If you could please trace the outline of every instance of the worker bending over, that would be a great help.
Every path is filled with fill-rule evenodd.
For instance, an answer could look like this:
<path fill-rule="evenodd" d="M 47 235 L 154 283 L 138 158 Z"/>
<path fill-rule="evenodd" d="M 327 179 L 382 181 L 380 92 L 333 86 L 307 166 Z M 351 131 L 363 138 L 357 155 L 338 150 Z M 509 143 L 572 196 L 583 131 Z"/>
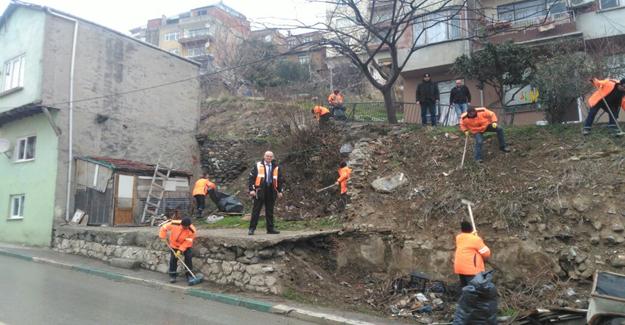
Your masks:
<path fill-rule="evenodd" d="M 324 128 L 328 125 L 331 115 L 330 110 L 327 108 L 320 105 L 316 105 L 312 110 L 311 108 L 311 113 L 314 115 L 318 122 L 320 128 Z"/>
<path fill-rule="evenodd" d="M 193 243 L 196 233 L 196 229 L 191 223 L 191 218 L 186 217 L 181 220 L 171 220 L 167 222 L 160 227 L 159 236 L 162 240 L 167 241 L 167 236 L 169 232 L 169 242 L 168 244 L 173 250 L 170 257 L 169 268 L 170 283 L 176 282 L 177 273 L 178 259 L 184 256 L 184 262 L 190 270 L 192 267 L 192 249 Z M 187 283 L 192 278 L 191 274 L 186 271 Z"/>
<path fill-rule="evenodd" d="M 207 173 L 203 173 L 202 177 L 195 182 L 193 189 L 192 194 L 196 201 L 196 210 L 198 214 L 197 217 L 201 219 L 203 211 L 205 208 L 205 199 L 207 194 L 210 194 L 212 200 L 216 203 L 216 196 L 215 192 L 216 188 L 216 185 L 210 181 L 209 181 Z"/>
<path fill-rule="evenodd" d="M 330 106 L 331 110 L 331 114 L 338 120 L 346 120 L 346 116 L 344 104 L 344 96 L 341 94 L 339 89 L 335 89 L 328 97 L 328 102 Z"/>
<path fill-rule="evenodd" d="M 619 131 L 616 124 L 619 116 L 619 106 L 625 110 L 625 78 L 619 81 L 610 79 L 600 80 L 593 78 L 589 81 L 598 89 L 588 98 L 588 104 L 590 107 L 587 117 L 584 124 L 583 132 L 584 136 L 590 134 L 591 128 L 599 109 L 603 109 L 604 111 L 608 112 L 609 116 L 608 128 L 614 132 Z M 605 107 L 607 103 L 609 107 Z"/>

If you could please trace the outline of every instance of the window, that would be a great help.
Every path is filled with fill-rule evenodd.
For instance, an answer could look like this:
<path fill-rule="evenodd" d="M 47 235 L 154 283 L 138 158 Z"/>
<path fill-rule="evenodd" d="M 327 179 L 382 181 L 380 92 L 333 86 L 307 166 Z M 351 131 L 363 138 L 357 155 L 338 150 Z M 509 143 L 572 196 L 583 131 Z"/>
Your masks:
<path fill-rule="evenodd" d="M 552 16 L 560 15 L 567 12 L 567 6 L 565 0 L 529 0 L 531 1 L 526 1 L 503 5 L 497 7 L 498 20 L 503 21 L 515 22 L 536 23 L 540 22 L 540 20 L 545 19 L 547 15 Z"/>
<path fill-rule="evenodd" d="M 10 198 L 10 210 L 9 219 L 22 219 L 24 216 L 24 209 L 25 195 L 21 194 L 19 195 L 11 195 Z"/>
<path fill-rule="evenodd" d="M 459 9 L 452 9 L 454 10 L 449 10 L 437 12 L 421 17 L 418 22 L 413 25 L 413 37 L 417 38 L 417 45 L 421 45 L 437 43 L 461 38 L 462 34 L 462 26 L 459 11 Z"/>
<path fill-rule="evenodd" d="M 302 55 L 298 56 L 299 63 L 303 65 L 306 65 L 310 63 L 310 56 L 308 55 Z"/>
<path fill-rule="evenodd" d="M 600 5 L 600 9 L 603 10 L 618 7 L 625 4 L 625 1 L 623 0 L 601 0 L 599 1 Z"/>
<path fill-rule="evenodd" d="M 21 56 L 11 59 L 5 62 L 4 67 L 2 72 L 3 78 L 3 86 L 2 91 L 7 91 L 16 88 L 23 87 L 24 83 L 25 57 L 25 55 L 21 55 Z"/>
<path fill-rule="evenodd" d="M 164 39 L 168 41 L 177 41 L 179 39 L 180 33 L 178 32 L 170 32 L 165 34 Z"/>
<path fill-rule="evenodd" d="M 196 12 L 197 16 L 207 15 L 207 10 L 205 9 L 201 10 L 199 10 Z"/>
<path fill-rule="evenodd" d="M 16 155 L 15 160 L 19 162 L 23 161 L 27 161 L 34 160 L 35 156 L 36 136 L 32 136 L 30 137 L 22 138 L 17 140 Z"/>
<path fill-rule="evenodd" d="M 197 29 L 185 30 L 184 35 L 185 38 L 191 38 L 199 36 L 208 35 L 209 33 L 209 29 L 207 28 L 199 28 L 201 29 Z"/>
<path fill-rule="evenodd" d="M 177 48 L 172 49 L 168 50 L 169 52 L 174 54 L 179 55 L 179 49 Z"/>
<path fill-rule="evenodd" d="M 194 57 L 199 56 L 206 55 L 206 51 L 204 47 L 196 47 L 194 48 L 189 48 L 187 51 L 187 57 Z"/>

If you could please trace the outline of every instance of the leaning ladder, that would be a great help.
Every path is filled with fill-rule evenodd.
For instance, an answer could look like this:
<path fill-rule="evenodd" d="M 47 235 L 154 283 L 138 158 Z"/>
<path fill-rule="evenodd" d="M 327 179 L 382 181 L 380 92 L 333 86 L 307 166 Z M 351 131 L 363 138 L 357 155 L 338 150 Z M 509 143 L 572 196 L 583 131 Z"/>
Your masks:
<path fill-rule="evenodd" d="M 161 167 L 160 163 L 157 162 L 153 175 L 141 218 L 141 223 L 145 223 L 149 220 L 145 219 L 149 216 L 153 226 L 154 219 L 157 217 L 164 194 L 165 190 L 165 183 L 169 178 L 174 165 L 172 164 L 168 167 Z M 162 169 L 165 173 L 161 172 Z"/>

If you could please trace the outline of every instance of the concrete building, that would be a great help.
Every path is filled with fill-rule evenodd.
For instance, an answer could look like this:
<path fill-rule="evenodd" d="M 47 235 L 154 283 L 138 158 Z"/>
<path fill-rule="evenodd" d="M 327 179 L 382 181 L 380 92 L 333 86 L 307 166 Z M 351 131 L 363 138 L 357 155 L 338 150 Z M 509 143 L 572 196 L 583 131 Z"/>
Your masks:
<path fill-rule="evenodd" d="M 508 40 L 527 45 L 538 45 L 560 40 L 579 40 L 583 45 L 581 50 L 592 52 L 606 50 L 606 44 L 610 44 L 610 52 L 605 55 L 612 65 L 625 65 L 625 29 L 620 22 L 625 16 L 625 1 L 621 0 L 533 0 L 519 1 L 509 0 L 503 1 L 486 0 L 477 2 L 469 1 L 469 7 L 460 7 L 461 0 L 449 5 L 449 10 L 422 17 L 422 21 L 430 21 L 449 14 L 451 19 L 440 22 L 426 28 L 417 44 L 427 46 L 416 51 L 411 57 L 402 74 L 404 81 L 403 102 L 415 103 L 416 88 L 425 73 L 431 73 L 433 81 L 438 82 L 441 95 L 441 110 L 448 105 L 450 91 L 457 77 L 449 70 L 457 57 L 477 51 L 480 47 L 478 43 L 467 39 L 472 37 L 481 30 L 497 30 L 496 34 L 486 39 L 491 42 L 498 43 Z M 531 87 L 526 87 L 519 92 L 510 103 L 516 110 L 515 124 L 531 124 L 544 119 L 544 114 Z M 493 107 L 501 118 L 510 114 L 497 107 L 497 97 L 493 89 L 486 87 L 483 92 L 481 101 L 477 81 L 465 80 L 474 98 L 472 104 Z M 406 37 L 406 45 L 424 29 L 424 24 L 415 24 Z M 572 107 L 566 118 L 571 121 L 581 121 L 582 108 Z M 408 114 L 416 119 L 420 119 L 419 114 Z M 620 78 L 625 75 L 604 76 Z M 476 19 L 475 12 L 479 12 L 480 19 Z M 404 47 L 403 54 L 408 51 Z M 516 92 L 513 88 L 509 93 Z M 420 122 L 416 120 L 408 122 Z"/>
<path fill-rule="evenodd" d="M 286 59 L 292 62 L 296 62 L 306 67 L 309 71 L 309 75 L 313 78 L 317 75 L 325 78 L 328 72 L 328 68 L 326 64 L 326 48 L 317 45 L 323 36 L 322 32 L 310 32 L 296 35 L 288 35 L 286 38 L 286 44 L 288 55 L 286 55 Z"/>
<path fill-rule="evenodd" d="M 75 157 L 102 156 L 149 162 L 172 161 L 177 169 L 193 171 L 198 168 L 197 145 L 194 138 L 199 120 L 198 64 L 94 23 L 50 8 L 21 2 L 14 2 L 9 5 L 0 18 L 0 67 L 2 74 L 0 81 L 0 138 L 8 139 L 12 149 L 0 158 L 0 237 L 2 241 L 39 245 L 50 244 L 53 222 L 64 222 L 74 211 Z"/>
<path fill-rule="evenodd" d="M 198 8 L 172 16 L 164 16 L 148 21 L 144 33 L 140 27 L 131 30 L 132 35 L 139 38 L 145 37 L 145 41 L 172 53 L 200 62 L 205 68 L 210 62 L 222 66 L 239 43 L 250 35 L 250 23 L 244 15 L 220 2 L 217 4 Z"/>

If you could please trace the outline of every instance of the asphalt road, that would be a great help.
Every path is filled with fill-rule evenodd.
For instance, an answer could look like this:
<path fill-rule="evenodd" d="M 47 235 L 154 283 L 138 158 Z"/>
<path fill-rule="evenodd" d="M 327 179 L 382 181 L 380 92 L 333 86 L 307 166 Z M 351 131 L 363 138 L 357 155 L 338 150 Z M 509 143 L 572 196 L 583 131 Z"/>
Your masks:
<path fill-rule="evenodd" d="M 310 323 L 284 317 L 219 303 L 160 289 L 114 281 L 74 271 L 8 257 L 0 256 L 0 325 L 41 324 L 173 324 L 282 324 L 297 325 Z"/>

